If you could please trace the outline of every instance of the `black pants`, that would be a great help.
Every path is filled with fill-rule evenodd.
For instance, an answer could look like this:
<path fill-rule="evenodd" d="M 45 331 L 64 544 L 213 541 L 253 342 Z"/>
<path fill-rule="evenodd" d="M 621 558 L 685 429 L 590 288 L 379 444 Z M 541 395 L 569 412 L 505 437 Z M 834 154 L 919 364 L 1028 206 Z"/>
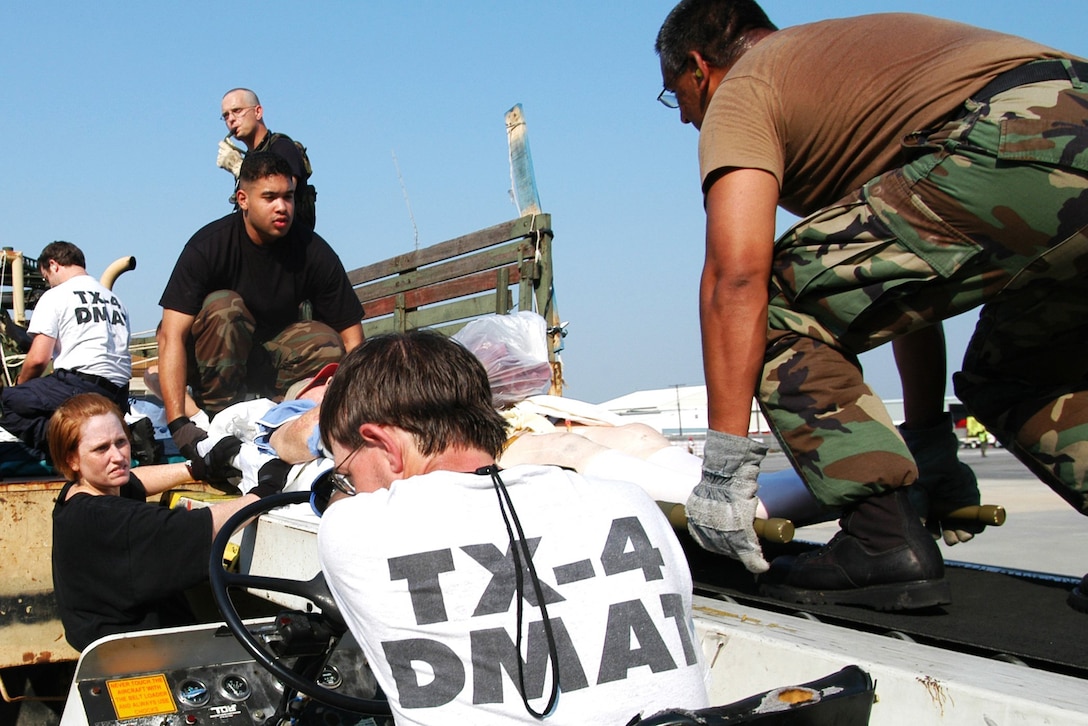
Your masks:
<path fill-rule="evenodd" d="M 129 410 L 129 384 L 110 390 L 98 383 L 87 380 L 72 371 L 61 369 L 50 375 L 33 379 L 22 384 L 4 388 L 0 393 L 0 405 L 3 413 L 0 417 L 0 426 L 21 440 L 35 456 L 48 460 L 47 426 L 54 410 L 71 397 L 83 393 L 98 393 L 115 402 L 123 414 Z"/>

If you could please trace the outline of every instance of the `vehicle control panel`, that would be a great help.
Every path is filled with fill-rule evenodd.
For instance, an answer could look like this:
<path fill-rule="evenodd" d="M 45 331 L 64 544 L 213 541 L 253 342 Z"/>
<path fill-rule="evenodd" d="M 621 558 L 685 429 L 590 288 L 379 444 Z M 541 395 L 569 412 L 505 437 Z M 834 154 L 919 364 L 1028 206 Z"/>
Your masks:
<path fill-rule="evenodd" d="M 196 626 L 191 629 L 179 629 L 127 636 L 98 644 L 85 653 L 76 674 L 75 685 L 86 720 L 70 720 L 68 711 L 74 704 L 70 697 L 63 723 L 83 723 L 96 726 L 251 726 L 265 723 L 283 704 L 283 687 L 242 649 L 229 633 L 217 626 Z M 360 649 L 347 636 L 336 649 L 318 676 L 320 684 L 334 691 L 370 700 L 379 691 Z M 306 698 L 292 704 L 295 715 L 307 713 L 318 718 L 305 720 L 330 725 L 368 723 L 361 716 L 342 714 Z"/>

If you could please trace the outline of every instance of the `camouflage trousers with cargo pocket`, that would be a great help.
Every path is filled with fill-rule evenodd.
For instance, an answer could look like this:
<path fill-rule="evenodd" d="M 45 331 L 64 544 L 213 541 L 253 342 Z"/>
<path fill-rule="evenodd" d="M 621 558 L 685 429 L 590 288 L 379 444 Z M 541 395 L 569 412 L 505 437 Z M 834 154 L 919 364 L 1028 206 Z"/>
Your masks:
<path fill-rule="evenodd" d="M 856 355 L 897 337 L 983 305 L 979 321 L 954 384 L 959 399 L 1013 453 L 1075 508 L 1088 513 L 1088 81 L 1035 82 L 999 94 L 983 104 L 968 100 L 960 116 L 935 130 L 913 134 L 903 142 L 912 155 L 904 166 L 877 177 L 840 202 L 799 222 L 776 242 L 770 293 L 768 344 L 758 398 L 775 433 L 816 498 L 829 507 L 848 505 L 876 492 L 911 483 L 918 475 L 914 462 L 878 396 L 865 384 Z"/>
<path fill-rule="evenodd" d="M 212 415 L 251 396 L 272 397 L 282 396 L 292 383 L 315 374 L 326 364 L 339 361 L 345 352 L 339 333 L 324 323 L 306 320 L 291 324 L 266 341 L 256 338 L 256 321 L 239 294 L 228 290 L 219 290 L 208 295 L 194 321 L 188 351 L 188 382 L 198 405 Z"/>

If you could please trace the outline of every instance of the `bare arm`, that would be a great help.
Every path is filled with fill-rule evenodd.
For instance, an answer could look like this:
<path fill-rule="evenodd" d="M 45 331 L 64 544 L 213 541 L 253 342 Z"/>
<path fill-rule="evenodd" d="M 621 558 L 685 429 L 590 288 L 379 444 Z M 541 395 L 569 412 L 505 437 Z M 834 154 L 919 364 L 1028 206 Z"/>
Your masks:
<path fill-rule="evenodd" d="M 194 483 L 193 479 L 184 463 L 141 466 L 133 469 L 132 471 L 143 485 L 148 496 L 156 495 L 180 485 Z"/>
<path fill-rule="evenodd" d="M 143 379 L 146 386 L 150 392 L 161 400 L 163 399 L 159 378 L 158 365 L 152 365 L 147 368 L 143 375 Z M 192 398 L 186 392 L 185 399 L 184 415 L 190 417 L 196 416 L 200 411 L 200 409 Z"/>
<path fill-rule="evenodd" d="M 185 314 L 174 310 L 164 309 L 162 322 L 157 335 L 159 354 L 159 382 L 168 423 L 185 414 L 185 403 L 187 372 L 187 358 L 185 348 L 185 342 L 190 332 L 195 316 Z"/>
<path fill-rule="evenodd" d="M 345 346 L 345 352 L 349 352 L 362 343 L 364 339 L 361 323 L 357 323 L 338 332 Z"/>
<path fill-rule="evenodd" d="M 184 463 L 138 467 L 135 472 L 143 485 L 148 496 L 161 493 L 182 484 L 194 483 Z M 232 515 L 247 505 L 260 500 L 256 494 L 247 494 L 208 506 L 212 515 L 212 535 L 213 539 Z"/>
<path fill-rule="evenodd" d="M 40 333 L 33 337 L 30 349 L 25 358 L 16 383 L 21 384 L 38 377 L 42 375 L 50 361 L 56 344 L 56 339 Z"/>
<path fill-rule="evenodd" d="M 893 350 L 902 385 L 905 423 L 910 428 L 926 428 L 939 422 L 944 413 L 944 401 L 946 386 L 946 350 L 943 326 L 939 323 L 910 333 L 893 341 Z"/>
<path fill-rule="evenodd" d="M 709 424 L 711 429 L 736 436 L 748 436 L 752 403 L 763 364 L 766 345 L 768 289 L 773 252 L 775 213 L 778 200 L 777 180 L 767 172 L 751 169 L 735 169 L 725 174 L 712 185 L 706 196 L 707 232 L 705 261 L 700 286 L 700 317 L 705 375 L 708 388 Z"/>
<path fill-rule="evenodd" d="M 320 413 L 319 406 L 305 412 L 299 417 L 275 429 L 269 438 L 269 442 L 276 453 L 277 457 L 290 464 L 297 464 L 311 461 L 316 458 L 310 450 L 308 445 L 308 441 L 314 429 L 318 424 Z"/>
<path fill-rule="evenodd" d="M 214 504 L 210 508 L 212 515 L 212 539 L 217 535 L 229 518 L 246 506 L 259 500 L 258 496 L 254 494 L 247 494 L 235 499 Z"/>

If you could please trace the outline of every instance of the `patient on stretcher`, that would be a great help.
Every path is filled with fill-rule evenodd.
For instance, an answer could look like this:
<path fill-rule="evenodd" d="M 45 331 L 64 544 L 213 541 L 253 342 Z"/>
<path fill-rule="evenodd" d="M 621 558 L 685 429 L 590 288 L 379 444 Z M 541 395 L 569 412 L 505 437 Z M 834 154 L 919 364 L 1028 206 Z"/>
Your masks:
<path fill-rule="evenodd" d="M 598 406 L 565 397 L 542 395 L 530 397 L 502 411 L 510 425 L 510 437 L 497 463 L 506 468 L 526 463 L 562 466 L 592 477 L 633 482 L 659 502 L 683 504 L 700 480 L 702 460 L 685 447 L 675 446 L 659 432 L 641 423 L 624 423 L 616 415 Z M 237 468 L 243 473 L 238 487 L 243 493 L 256 485 L 262 476 L 286 477 L 288 490 L 308 489 L 314 480 L 332 468 L 332 460 L 322 449 L 317 429 L 321 401 L 335 368 L 333 363 L 311 379 L 295 385 L 281 404 L 264 398 L 233 405 L 202 425 L 211 435 L 197 446 L 210 448 L 225 436 L 235 436 L 243 441 Z M 835 513 L 822 510 L 795 472 L 791 469 L 761 474 L 757 518 L 787 518 L 798 526 L 834 518 Z M 148 386 L 154 391 L 154 380 L 148 376 Z"/>

